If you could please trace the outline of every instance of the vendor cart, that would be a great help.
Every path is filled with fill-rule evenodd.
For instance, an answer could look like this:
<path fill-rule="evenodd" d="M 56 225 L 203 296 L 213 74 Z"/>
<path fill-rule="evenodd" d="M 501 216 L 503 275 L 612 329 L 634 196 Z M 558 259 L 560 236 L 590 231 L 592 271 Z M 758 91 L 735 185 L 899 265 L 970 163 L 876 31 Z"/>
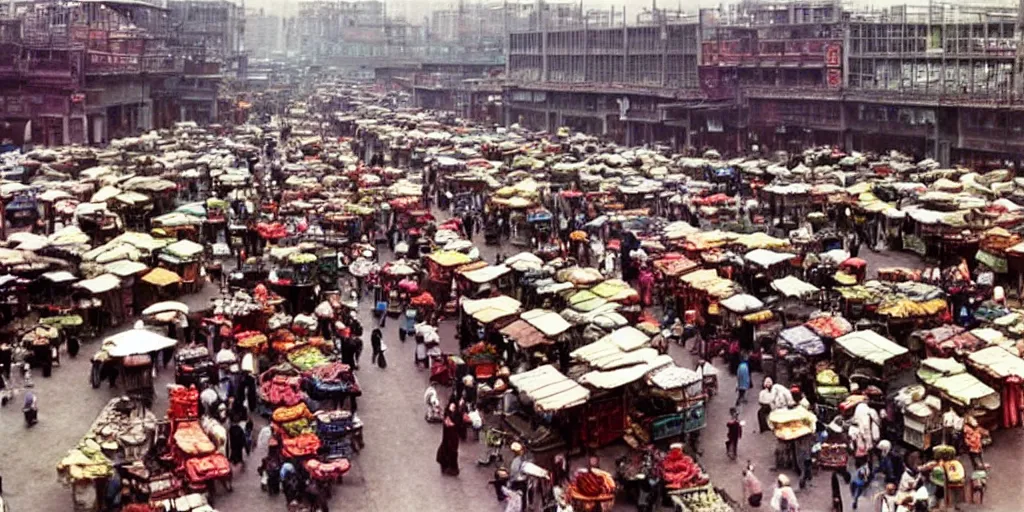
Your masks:
<path fill-rule="evenodd" d="M 218 382 L 218 370 L 206 346 L 194 346 L 180 349 L 175 355 L 175 383 L 184 386 L 194 386 L 201 390 L 210 385 Z"/>

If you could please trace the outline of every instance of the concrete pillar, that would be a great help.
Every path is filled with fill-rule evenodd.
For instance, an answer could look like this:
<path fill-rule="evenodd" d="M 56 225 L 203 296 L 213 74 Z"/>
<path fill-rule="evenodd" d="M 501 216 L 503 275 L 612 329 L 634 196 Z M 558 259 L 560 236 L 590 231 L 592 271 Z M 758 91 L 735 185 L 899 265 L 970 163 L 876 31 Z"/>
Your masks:
<path fill-rule="evenodd" d="M 601 119 L 601 125 L 602 123 L 601 131 L 601 135 L 606 136 L 607 136 L 608 132 L 608 117 L 604 115 Z"/>
<path fill-rule="evenodd" d="M 70 144 L 70 136 L 69 132 L 70 124 L 70 120 L 69 115 L 66 114 L 62 116 L 62 144 L 66 145 Z"/>
<path fill-rule="evenodd" d="M 180 122 L 184 122 L 187 120 L 186 115 L 186 109 L 184 105 L 179 106 L 180 112 L 179 120 Z"/>
<path fill-rule="evenodd" d="M 216 98 L 213 98 L 211 106 L 211 123 L 218 123 L 219 112 L 218 109 L 218 102 Z"/>
<path fill-rule="evenodd" d="M 625 145 L 628 147 L 634 145 L 633 129 L 632 131 L 633 126 L 630 122 L 626 121 L 624 122 L 625 138 Z"/>

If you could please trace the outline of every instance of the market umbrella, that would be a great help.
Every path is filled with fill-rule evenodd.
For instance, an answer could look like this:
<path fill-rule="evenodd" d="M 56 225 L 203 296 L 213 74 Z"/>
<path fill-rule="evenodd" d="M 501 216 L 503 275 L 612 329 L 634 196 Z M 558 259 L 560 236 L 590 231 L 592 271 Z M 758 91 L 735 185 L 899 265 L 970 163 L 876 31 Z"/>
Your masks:
<path fill-rule="evenodd" d="M 184 314 L 188 314 L 190 310 L 188 306 L 178 301 L 163 301 L 151 305 L 143 310 L 142 315 L 147 316 L 165 312 L 178 312 Z"/>
<path fill-rule="evenodd" d="M 364 277 L 375 271 L 379 268 L 377 264 L 367 259 L 360 257 L 348 266 L 349 273 L 356 277 Z"/>
<path fill-rule="evenodd" d="M 138 354 L 146 354 L 176 345 L 176 340 L 142 328 L 127 330 L 104 339 L 103 346 L 110 357 L 123 357 Z"/>
<path fill-rule="evenodd" d="M 400 261 L 398 262 L 392 262 L 385 265 L 384 272 L 390 275 L 397 276 L 410 276 L 415 274 L 416 272 L 409 264 Z"/>

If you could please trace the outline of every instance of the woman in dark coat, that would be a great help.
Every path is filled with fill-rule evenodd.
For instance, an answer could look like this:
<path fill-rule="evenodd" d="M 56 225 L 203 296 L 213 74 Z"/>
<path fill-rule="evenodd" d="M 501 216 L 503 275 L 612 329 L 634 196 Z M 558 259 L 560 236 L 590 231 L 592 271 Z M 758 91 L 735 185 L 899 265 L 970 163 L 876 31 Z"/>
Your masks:
<path fill-rule="evenodd" d="M 461 419 L 456 402 L 452 401 L 447 406 L 443 423 L 443 431 L 442 440 L 436 454 L 436 460 L 439 464 L 443 474 L 451 476 L 458 476 L 459 472 L 459 468 L 458 453 L 460 440 L 459 435 L 459 426 Z"/>
<path fill-rule="evenodd" d="M 249 451 L 249 447 L 243 423 L 234 421 L 229 430 L 229 459 L 232 465 L 244 464 L 243 451 L 247 453 Z"/>

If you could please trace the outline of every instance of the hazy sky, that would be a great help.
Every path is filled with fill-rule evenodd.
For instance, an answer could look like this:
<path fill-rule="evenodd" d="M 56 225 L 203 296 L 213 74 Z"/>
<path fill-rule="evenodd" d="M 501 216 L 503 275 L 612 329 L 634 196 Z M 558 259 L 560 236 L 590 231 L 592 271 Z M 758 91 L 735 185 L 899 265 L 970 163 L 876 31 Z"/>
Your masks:
<path fill-rule="evenodd" d="M 732 3 L 738 0 L 672 0 L 583 0 L 584 9 L 605 9 L 626 7 L 628 19 L 632 21 L 643 9 L 652 7 L 652 1 L 656 1 L 659 8 L 674 9 L 681 6 L 684 11 L 695 11 L 699 8 L 711 8 L 727 3 Z M 389 14 L 404 15 L 409 22 L 419 23 L 434 10 L 453 8 L 457 6 L 459 0 L 384 0 Z M 291 15 L 295 13 L 300 0 L 232 0 L 236 2 L 244 1 L 247 8 L 262 8 L 267 11 Z M 927 5 L 929 0 L 846 0 L 843 4 L 857 8 L 882 8 L 894 5 Z M 962 0 L 955 2 L 960 5 L 1016 5 L 1018 0 Z M 502 0 L 461 0 L 467 4 L 478 2 L 492 3 Z M 518 0 L 523 4 L 531 1 Z M 509 0 L 511 4 L 517 0 Z"/>

